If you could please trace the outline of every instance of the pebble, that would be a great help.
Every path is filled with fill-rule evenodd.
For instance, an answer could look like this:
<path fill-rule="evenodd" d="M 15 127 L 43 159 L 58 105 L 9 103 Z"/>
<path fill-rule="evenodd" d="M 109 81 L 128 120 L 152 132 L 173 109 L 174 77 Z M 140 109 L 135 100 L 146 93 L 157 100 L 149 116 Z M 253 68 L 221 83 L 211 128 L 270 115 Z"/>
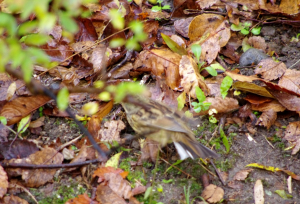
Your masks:
<path fill-rule="evenodd" d="M 269 57 L 270 56 L 266 55 L 263 51 L 253 48 L 251 48 L 246 51 L 246 52 L 242 54 L 239 60 L 239 65 L 243 67 L 244 66 L 257 65 L 260 61 Z"/>

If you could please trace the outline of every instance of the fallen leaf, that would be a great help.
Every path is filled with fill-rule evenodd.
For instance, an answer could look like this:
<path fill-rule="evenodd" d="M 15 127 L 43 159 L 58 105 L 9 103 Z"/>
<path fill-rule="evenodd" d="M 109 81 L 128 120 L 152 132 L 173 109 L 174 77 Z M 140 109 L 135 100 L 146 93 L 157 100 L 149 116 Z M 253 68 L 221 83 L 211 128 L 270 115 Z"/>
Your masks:
<path fill-rule="evenodd" d="M 65 204 L 100 204 L 96 201 L 93 201 L 91 198 L 90 199 L 86 193 L 84 194 L 78 195 L 77 197 L 69 199 Z"/>
<path fill-rule="evenodd" d="M 264 194 L 262 182 L 261 180 L 257 180 L 254 186 L 254 196 L 255 204 L 264 204 Z"/>
<path fill-rule="evenodd" d="M 57 169 L 25 169 L 15 168 L 11 168 L 6 172 L 9 174 L 18 175 L 22 175 L 22 179 L 24 180 L 27 187 L 38 187 L 52 180 L 55 173 L 56 173 Z M 39 165 L 44 164 L 42 165 L 53 164 L 61 164 L 63 160 L 63 154 L 59 153 L 54 149 L 47 147 L 44 148 L 44 149 L 35 153 L 30 155 L 28 158 L 20 159 L 12 159 L 8 162 L 13 163 L 23 163 L 28 164 Z"/>
<path fill-rule="evenodd" d="M 181 60 L 180 62 L 179 69 L 180 76 L 182 77 L 181 81 L 181 85 L 186 93 L 191 95 L 192 98 L 197 98 L 195 91 L 196 87 L 198 87 L 203 91 L 205 95 L 209 95 L 209 90 L 202 77 L 199 73 L 197 66 L 195 62 L 190 56 L 184 55 Z"/>
<path fill-rule="evenodd" d="M 101 141 L 111 142 L 114 141 L 120 142 L 121 141 L 120 136 L 120 132 L 126 127 L 123 121 L 119 120 L 116 121 L 112 120 L 113 121 L 109 121 L 105 122 L 102 129 L 100 129 L 99 134 L 101 138 Z"/>
<path fill-rule="evenodd" d="M 39 96 L 19 97 L 5 104 L 2 109 L 0 113 L 0 115 L 5 117 L 7 120 L 7 124 L 8 126 L 14 124 L 18 122 L 23 118 L 28 115 L 33 111 L 47 103 L 47 102 L 52 99 L 47 96 L 41 96 L 43 95 Z"/>
<path fill-rule="evenodd" d="M 249 43 L 251 47 L 265 51 L 266 51 L 267 45 L 264 38 L 260 36 L 253 36 L 248 39 L 248 43 Z"/>
<path fill-rule="evenodd" d="M 8 181 L 8 177 L 2 166 L 0 166 L 0 198 L 1 198 L 7 193 L 8 183 L 9 185 Z"/>
<path fill-rule="evenodd" d="M 243 181 L 245 180 L 250 172 L 254 170 L 252 169 L 244 169 L 236 173 L 234 177 L 233 178 L 234 180 Z"/>
<path fill-rule="evenodd" d="M 132 191 L 131 193 L 131 188 L 130 183 L 126 180 L 124 180 L 120 174 L 109 173 L 105 173 L 104 176 L 105 180 L 108 181 L 108 185 L 117 195 L 126 199 L 128 199 L 133 196 Z"/>
<path fill-rule="evenodd" d="M 3 157 L 8 160 L 15 158 L 21 159 L 19 158 L 25 158 L 39 150 L 36 144 L 27 140 L 16 139 L 15 141 L 11 140 L 10 140 L 6 142 L 0 143 L 0 152 Z"/>
<path fill-rule="evenodd" d="M 0 202 L 4 204 L 30 204 L 27 201 L 17 196 L 11 195 L 3 197 L 3 199 L 0 199 Z"/>
<path fill-rule="evenodd" d="M 270 109 L 266 111 L 262 113 L 262 114 L 259 118 L 256 124 L 257 125 L 263 126 L 268 128 L 266 129 L 269 129 L 275 122 L 277 118 L 277 113 L 272 109 Z"/>
<path fill-rule="evenodd" d="M 268 80 L 273 80 L 277 79 L 283 75 L 287 69 L 285 64 L 282 62 L 276 62 L 271 58 L 267 58 L 260 61 L 260 63 L 256 66 L 255 73 L 256 74 L 261 74 L 263 79 Z"/>
<path fill-rule="evenodd" d="M 127 204 L 127 202 L 116 193 L 109 187 L 108 186 L 98 185 L 96 193 L 96 200 L 100 202 L 101 203 L 106 204 L 110 203 L 117 204 Z"/>
<path fill-rule="evenodd" d="M 291 69 L 287 69 L 283 76 L 281 78 L 278 83 L 278 85 L 294 92 L 300 94 L 300 71 L 295 70 Z"/>
<path fill-rule="evenodd" d="M 103 167 L 97 168 L 94 172 L 92 176 L 93 178 L 97 176 L 99 177 L 98 180 L 99 183 L 104 181 L 105 180 L 104 175 L 104 174 L 108 173 L 112 173 L 119 174 L 124 178 L 121 173 L 125 171 L 119 168 L 115 168 L 110 166 L 107 167 Z"/>
<path fill-rule="evenodd" d="M 201 196 L 202 197 L 207 201 L 211 203 L 216 203 L 222 200 L 224 196 L 224 190 L 221 188 L 212 184 L 211 184 L 205 188 L 202 193 Z"/>

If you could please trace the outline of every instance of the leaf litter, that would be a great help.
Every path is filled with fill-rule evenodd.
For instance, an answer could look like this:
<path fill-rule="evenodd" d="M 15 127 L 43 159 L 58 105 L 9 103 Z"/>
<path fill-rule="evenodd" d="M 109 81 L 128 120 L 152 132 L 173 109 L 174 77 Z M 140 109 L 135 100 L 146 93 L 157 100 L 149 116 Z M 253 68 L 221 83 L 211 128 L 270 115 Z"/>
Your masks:
<path fill-rule="evenodd" d="M 193 18 L 187 18 L 184 13 L 192 12 L 194 8 L 187 10 L 186 1 L 174 2 L 175 11 L 174 15 L 181 15 L 185 18 L 174 22 L 174 30 L 169 32 L 175 34 L 175 30 L 185 38 L 183 43 L 181 36 L 170 35 L 178 50 L 177 44 L 187 44 L 188 48 L 180 47 L 180 53 L 189 53 L 189 55 L 181 55 L 163 45 L 159 48 L 150 46 L 154 42 L 159 44 L 159 23 L 153 20 L 147 22 L 147 29 L 153 29 L 148 34 L 147 48 L 139 53 L 135 53 L 132 64 L 123 67 L 117 73 L 112 75 L 113 79 L 136 77 L 145 73 L 151 74 L 151 79 L 156 81 L 156 86 L 152 91 L 152 97 L 176 106 L 177 102 L 177 97 L 183 90 L 188 97 L 184 99 L 183 110 L 192 112 L 196 116 L 190 104 L 196 98 L 195 87 L 200 87 L 207 97 L 205 101 L 211 103 L 210 109 L 215 109 L 219 115 L 228 114 L 227 119 L 229 126 L 224 137 L 228 137 L 231 144 L 231 149 L 238 150 L 238 156 L 233 156 L 230 151 L 218 165 L 223 166 L 230 161 L 237 164 L 228 169 L 224 169 L 233 180 L 245 180 L 249 174 L 257 181 L 251 183 L 251 190 L 254 186 L 254 203 L 263 203 L 264 199 L 274 203 L 279 202 L 279 198 L 271 198 L 263 193 L 263 188 L 269 188 L 261 182 L 261 178 L 273 184 L 275 180 L 284 176 L 264 173 L 258 175 L 251 175 L 256 170 L 242 170 L 246 163 L 266 162 L 264 165 L 253 165 L 259 168 L 284 172 L 289 175 L 295 180 L 299 180 L 298 161 L 291 162 L 284 158 L 280 149 L 284 139 L 291 143 L 292 155 L 296 154 L 300 148 L 297 130 L 298 123 L 290 118 L 283 122 L 286 136 L 277 138 L 275 125 L 280 118 L 280 113 L 288 110 L 299 112 L 299 84 L 297 80 L 298 71 L 287 67 L 284 62 L 270 57 L 261 61 L 254 69 L 248 71 L 248 76 L 242 74 L 243 68 L 237 72 L 225 71 L 226 75 L 235 80 L 233 87 L 224 99 L 213 93 L 218 93 L 218 89 L 213 91 L 208 85 L 208 80 L 199 74 L 197 63 L 189 49 L 191 44 L 196 43 L 202 46 L 200 61 L 205 62 L 207 66 L 213 64 L 220 52 L 226 57 L 224 61 L 230 64 L 237 61 L 240 55 L 238 48 L 244 43 L 244 47 L 254 47 L 270 54 L 274 51 L 269 45 L 271 37 L 252 36 L 247 39 L 241 34 L 230 29 L 229 23 L 237 24 L 244 22 L 243 18 L 253 18 L 260 9 L 273 13 L 279 13 L 291 15 L 299 12 L 295 2 L 288 5 L 282 1 L 278 7 L 272 1 L 268 2 L 250 3 L 241 1 L 231 2 L 204 1 L 198 2 L 202 9 L 213 7 L 229 10 L 229 22 L 222 15 L 208 14 L 201 14 Z M 88 7 L 94 11 L 92 19 L 81 19 L 77 21 L 81 31 L 75 36 L 76 43 L 70 44 L 62 38 L 61 29 L 58 25 L 49 34 L 54 38 L 43 48 L 53 60 L 62 62 L 61 67 L 57 67 L 48 73 L 56 80 L 61 80 L 64 85 L 81 86 L 82 81 L 86 81 L 85 87 L 93 83 L 93 78 L 102 77 L 107 66 L 113 65 L 121 59 L 125 48 L 111 49 L 104 44 L 94 45 L 94 41 L 98 39 L 97 33 L 106 36 L 112 34 L 114 30 L 111 26 L 98 28 L 94 26 L 104 24 L 110 20 L 107 10 L 117 6 L 115 1 L 107 1 L 97 7 Z M 32 112 L 35 118 L 30 124 L 31 129 L 42 128 L 50 121 L 48 115 L 44 121 L 36 116 L 44 110 L 36 110 L 46 105 L 50 105 L 49 98 L 41 96 L 22 97 L 18 95 L 13 80 L 2 77 L 1 82 L 1 92 L 5 93 L 1 99 L 1 116 L 5 116 L 9 125 L 13 125 Z M 91 198 L 84 194 L 70 200 L 66 203 L 127 203 L 126 198 L 131 203 L 139 203 L 134 196 L 132 185 L 132 180 L 128 181 L 112 168 L 102 175 L 90 174 L 91 178 L 99 177 L 95 196 Z M 43 145 L 40 151 L 34 150 L 30 155 L 22 154 L 19 148 L 32 148 L 26 137 L 23 142 L 15 142 L 11 150 L 6 143 L 1 143 L 7 148 L 1 152 L 8 163 L 22 163 L 38 165 L 43 164 L 62 164 L 63 158 L 67 158 L 67 154 L 63 155 L 52 148 Z M 122 123 L 123 116 L 115 109 L 102 125 L 98 125 L 113 107 L 104 107 L 103 115 L 91 116 L 88 122 L 88 128 L 95 138 L 107 141 L 121 141 L 122 133 L 133 131 Z M 15 196 L 3 196 L 7 190 L 8 179 L 6 173 L 12 176 L 22 175 L 23 184 L 28 187 L 38 187 L 53 181 L 56 170 L 50 169 L 38 169 L 34 170 L 6 168 L 1 173 L 4 184 L 1 188 L 1 196 L 4 203 L 14 202 L 28 203 Z M 230 190 L 226 186 L 222 188 L 211 184 L 202 191 L 193 192 L 195 196 L 200 195 L 210 203 L 216 203 L 223 199 L 230 200 L 248 199 L 243 192 Z M 129 170 L 137 171 L 137 165 L 144 165 L 151 160 L 155 164 L 160 149 L 151 147 L 147 142 L 143 145 L 129 145 L 121 147 L 131 151 L 135 148 L 140 149 L 142 153 L 134 153 L 139 156 L 138 162 L 131 161 Z M 83 138 L 81 142 L 67 147 L 64 152 L 77 152 L 71 163 L 88 161 L 97 158 L 97 153 L 84 143 L 87 141 Z M 147 13 L 149 19 L 162 19 L 171 17 L 166 11 L 154 12 L 146 6 L 136 1 L 143 13 Z M 136 7 L 126 1 L 122 3 L 125 10 L 126 22 L 135 15 Z M 211 132 L 209 137 L 203 133 L 199 139 L 213 140 L 212 146 L 220 151 L 224 151 L 224 144 L 214 141 Z M 172 146 L 168 146 L 161 155 L 172 160 L 176 159 L 173 153 Z M 243 133 L 253 134 L 258 143 L 249 143 Z M 246 184 L 242 185 L 228 183 L 229 187 L 238 189 L 250 187 Z M 272 150 L 264 140 L 276 141 L 277 149 Z M 278 189 L 270 188 L 284 199 L 291 198 Z M 236 91 L 241 91 L 246 95 L 255 94 L 258 98 L 249 98 L 239 95 Z M 145 183 L 138 192 L 143 194 L 150 183 Z M 122 161 L 132 157 L 127 153 L 119 158 L 122 165 Z M 75 57 L 71 57 L 72 49 L 76 51 L 84 51 Z M 272 168 L 268 165 L 268 161 L 273 159 L 274 166 L 281 166 Z M 37 136 L 44 134 L 41 130 L 31 132 Z M 77 102 L 84 104 L 87 98 L 84 97 Z M 259 138 L 262 131 L 269 137 Z M 126 37 L 129 33 L 121 32 L 119 36 Z M 262 126 L 268 128 L 269 132 L 257 126 Z M 280 155 L 281 160 L 276 159 L 276 155 Z M 237 133 L 239 136 L 232 136 L 231 133 Z M 278 35 L 285 35 L 280 32 L 276 31 Z M 207 115 L 208 111 L 199 114 Z M 59 51 L 51 51 L 57 47 Z M 98 168 L 104 168 L 99 163 Z M 189 7 L 197 6 L 192 3 Z M 219 74 L 220 79 L 225 75 Z M 96 21 L 103 21 L 97 25 Z M 103 28 L 105 32 L 98 32 Z M 74 151 L 74 147 L 81 149 Z M 176 198 L 182 200 L 178 194 Z M 76 172 L 78 168 L 71 169 Z M 11 151 L 9 156 L 6 151 Z M 138 183 L 143 180 L 138 178 Z M 140 12 L 139 18 L 143 18 Z M 167 177 L 173 176 L 168 173 Z M 101 100 L 100 106 L 104 104 Z M 101 144 L 106 146 L 111 144 Z"/>

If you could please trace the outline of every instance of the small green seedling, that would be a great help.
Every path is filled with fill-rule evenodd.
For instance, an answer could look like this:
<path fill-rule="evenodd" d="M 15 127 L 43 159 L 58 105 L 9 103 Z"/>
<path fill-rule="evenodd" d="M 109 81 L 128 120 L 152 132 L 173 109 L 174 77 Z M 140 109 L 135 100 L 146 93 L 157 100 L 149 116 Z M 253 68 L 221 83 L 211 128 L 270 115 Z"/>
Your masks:
<path fill-rule="evenodd" d="M 210 105 L 212 104 L 208 102 L 204 102 L 206 99 L 206 97 L 203 91 L 198 87 L 196 87 L 196 90 L 195 90 L 197 98 L 199 102 L 192 102 L 193 107 L 195 112 L 198 113 L 202 110 L 208 110 Z"/>
<path fill-rule="evenodd" d="M 249 30 L 251 25 L 251 22 L 245 22 L 241 23 L 240 21 L 239 25 L 232 24 L 231 26 L 231 30 L 234 31 L 239 31 L 244 35 L 248 35 L 250 32 Z M 261 27 L 254 27 L 256 28 L 252 28 L 251 31 L 251 33 L 255 35 L 259 35 L 261 30 Z"/>
<path fill-rule="evenodd" d="M 224 99 L 228 93 L 228 91 L 232 85 L 233 81 L 233 80 L 230 76 L 226 76 L 226 78 L 225 76 L 221 83 L 220 90 L 223 100 Z"/>
<path fill-rule="evenodd" d="M 198 44 L 193 44 L 191 47 L 191 49 L 193 53 L 195 56 L 197 63 L 199 71 L 200 72 L 205 69 L 209 74 L 213 76 L 217 76 L 217 69 L 224 70 L 225 72 L 225 69 L 219 64 L 218 63 L 212 64 L 211 65 L 207 67 L 201 68 L 205 63 L 200 61 L 200 57 L 202 52 L 202 49 L 200 45 Z"/>
<path fill-rule="evenodd" d="M 300 33 L 298 33 L 296 37 L 292 37 L 291 41 L 289 42 L 299 42 Z"/>
<path fill-rule="evenodd" d="M 171 5 L 166 5 L 162 6 L 161 3 L 162 5 L 163 0 L 157 0 L 157 4 L 158 3 L 160 4 L 156 6 L 154 6 L 150 9 L 152 10 L 150 11 L 157 12 L 164 10 L 168 10 L 171 9 L 170 6 Z"/>

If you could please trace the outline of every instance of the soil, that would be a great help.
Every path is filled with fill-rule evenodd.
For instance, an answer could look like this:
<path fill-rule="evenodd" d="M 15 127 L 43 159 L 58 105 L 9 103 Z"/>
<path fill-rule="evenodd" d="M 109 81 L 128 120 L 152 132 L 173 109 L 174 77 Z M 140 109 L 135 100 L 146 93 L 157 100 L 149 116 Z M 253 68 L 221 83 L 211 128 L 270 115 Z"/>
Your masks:
<path fill-rule="evenodd" d="M 285 190 L 287 193 L 287 181 L 288 175 L 282 172 L 273 173 L 273 172 L 253 168 L 253 170 L 244 181 L 236 181 L 237 184 L 234 189 L 228 186 L 228 182 L 232 181 L 235 174 L 241 170 L 246 169 L 246 165 L 253 163 L 258 163 L 267 166 L 273 166 L 283 169 L 287 169 L 300 176 L 300 165 L 299 154 L 295 155 L 291 155 L 291 150 L 283 151 L 289 144 L 284 139 L 285 127 L 289 122 L 299 120 L 299 117 L 291 117 L 293 118 L 277 119 L 281 127 L 272 126 L 269 131 L 264 128 L 256 126 L 256 133 L 252 136 L 254 140 L 250 141 L 247 136 L 245 127 L 230 126 L 225 128 L 225 132 L 227 136 L 231 133 L 237 133 L 232 137 L 230 151 L 227 155 L 223 146 L 217 151 L 223 156 L 214 162 L 220 171 L 228 173 L 228 178 L 224 187 L 218 177 L 210 176 L 211 182 L 225 190 L 224 203 L 240 203 L 247 204 L 254 203 L 253 190 L 256 180 L 260 179 L 263 183 L 265 195 L 265 203 L 276 204 L 300 203 L 300 181 L 292 180 L 292 198 L 285 200 L 274 192 L 277 190 Z M 186 175 L 173 168 L 166 173 L 164 173 L 170 166 L 163 161 L 159 162 L 155 181 L 163 187 L 163 192 L 155 194 L 154 199 L 165 204 L 170 203 L 179 203 L 178 199 L 183 203 L 185 199 L 183 187 L 190 188 L 191 192 L 190 201 L 196 196 L 200 196 L 203 189 L 201 182 L 201 177 L 206 171 L 199 164 L 199 162 L 188 159 L 176 166 L 194 177 L 187 179 Z M 284 25 L 272 26 L 263 26 L 262 35 L 265 39 L 267 44 L 276 52 L 278 59 L 284 62 L 288 68 L 294 64 L 300 57 L 300 42 L 290 42 L 291 38 L 297 36 L 299 29 Z M 50 117 L 46 117 L 46 125 L 43 127 L 42 136 L 48 140 L 52 140 L 59 137 L 61 141 L 66 142 L 76 137 L 80 134 L 78 129 L 71 125 L 70 121 L 65 119 Z M 203 118 L 200 126 L 205 128 L 198 132 L 196 136 L 207 139 L 211 138 L 214 131 L 207 121 L 207 118 Z M 176 161 L 177 157 L 173 146 L 171 145 L 163 149 L 162 157 L 172 163 Z M 153 164 L 143 168 L 145 173 L 144 177 L 149 187 L 152 176 Z M 48 193 L 44 195 L 52 196 L 59 187 L 59 182 L 54 182 L 55 187 L 51 186 L 52 195 Z M 248 68 L 240 71 L 247 76 L 253 74 L 253 69 Z M 81 179 L 77 183 L 87 188 L 91 194 L 90 188 Z M 68 173 L 61 173 L 58 177 L 73 177 Z M 300 70 L 300 62 L 291 68 Z M 212 172 L 215 172 L 212 165 L 205 166 Z M 131 170 L 136 171 L 142 168 L 132 166 Z M 129 158 L 137 158 L 137 156 L 130 154 Z M 169 183 L 163 182 L 163 179 L 168 180 L 172 179 Z M 64 182 L 68 183 L 71 179 L 65 179 Z M 195 201 L 199 202 L 201 201 L 198 197 Z M 268 139 L 273 141 L 267 142 Z"/>

